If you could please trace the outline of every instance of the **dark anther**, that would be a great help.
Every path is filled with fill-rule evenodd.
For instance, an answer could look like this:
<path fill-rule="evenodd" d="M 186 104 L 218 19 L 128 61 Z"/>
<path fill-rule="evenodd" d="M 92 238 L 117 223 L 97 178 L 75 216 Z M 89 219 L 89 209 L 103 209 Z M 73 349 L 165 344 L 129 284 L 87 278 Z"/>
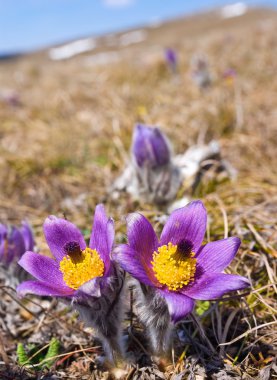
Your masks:
<path fill-rule="evenodd" d="M 81 251 L 79 243 L 75 241 L 71 241 L 73 242 L 69 242 L 64 245 L 64 250 L 68 256 L 69 255 L 73 260 L 77 260 L 82 258 L 82 251 Z"/>
<path fill-rule="evenodd" d="M 188 240 L 184 239 L 179 242 L 177 246 L 177 252 L 183 254 L 181 255 L 188 256 L 192 252 L 193 246 L 192 242 Z"/>

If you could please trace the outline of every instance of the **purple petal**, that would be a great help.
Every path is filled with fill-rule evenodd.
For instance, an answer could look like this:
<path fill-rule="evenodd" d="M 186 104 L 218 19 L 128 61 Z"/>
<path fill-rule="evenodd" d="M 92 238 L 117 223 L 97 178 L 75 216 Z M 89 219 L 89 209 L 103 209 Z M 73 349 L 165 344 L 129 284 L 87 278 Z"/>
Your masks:
<path fill-rule="evenodd" d="M 79 297 L 95 297 L 99 298 L 101 295 L 101 284 L 103 281 L 103 277 L 96 277 L 89 281 L 88 281 L 78 288 L 74 296 L 74 297 L 78 298 Z"/>
<path fill-rule="evenodd" d="M 143 260 L 141 260 L 140 253 L 136 251 L 128 245 L 118 245 L 114 250 L 114 255 L 115 261 L 117 261 L 123 269 L 141 282 L 147 285 L 154 286 L 161 286 L 156 279 L 152 270 L 152 267 L 143 264 Z"/>
<path fill-rule="evenodd" d="M 245 278 L 241 276 L 237 275 L 233 275 L 220 273 L 211 273 L 209 274 L 205 273 L 202 277 L 190 286 L 182 290 L 182 293 L 194 299 L 201 300 L 210 300 L 214 299 L 219 298 L 226 293 L 231 291 L 244 289 L 249 286 L 249 281 Z"/>
<path fill-rule="evenodd" d="M 64 219 L 58 218 L 54 216 L 49 216 L 45 221 L 43 226 L 44 230 L 45 237 L 49 247 L 54 257 L 59 261 L 61 261 L 65 254 L 64 247 L 66 243 L 73 242 L 77 242 L 80 246 L 81 250 L 83 250 L 87 247 L 84 239 L 81 233 L 75 225 Z"/>
<path fill-rule="evenodd" d="M 157 128 L 146 126 L 147 125 L 138 124 L 135 128 L 133 136 L 133 142 L 132 151 L 136 162 L 139 167 L 148 166 L 153 168 L 165 165 L 169 163 L 170 159 L 170 150 L 166 138 L 161 131 Z"/>
<path fill-rule="evenodd" d="M 6 247 L 7 231 L 7 227 L 5 225 L 1 224 L 0 225 L 0 262 L 4 263 L 6 256 L 5 254 L 7 250 Z"/>
<path fill-rule="evenodd" d="M 126 219 L 127 223 L 127 234 L 129 245 L 137 254 L 137 258 L 141 263 L 144 268 L 152 268 L 151 262 L 153 258 L 153 253 L 157 250 L 158 244 L 158 240 L 155 232 L 152 226 L 148 220 L 142 215 L 138 213 L 133 213 L 128 215 Z"/>
<path fill-rule="evenodd" d="M 186 240 L 192 243 L 194 252 L 197 252 L 202 243 L 205 234 L 207 219 L 207 215 L 205 207 L 201 201 L 195 201 L 186 206 L 176 210 L 170 215 L 163 229 L 160 240 L 160 245 L 165 245 L 170 242 L 173 244 L 178 244 L 181 240 Z"/>
<path fill-rule="evenodd" d="M 175 67 L 177 63 L 177 55 L 175 51 L 171 48 L 167 48 L 165 51 L 165 56 L 166 60 L 169 64 L 174 66 Z"/>
<path fill-rule="evenodd" d="M 53 259 L 40 254 L 28 251 L 22 257 L 18 264 L 22 267 L 29 273 L 38 280 L 47 283 L 52 287 L 56 288 L 60 288 L 66 291 L 73 290 L 64 283 L 63 279 L 63 275 L 59 268 L 59 263 Z"/>
<path fill-rule="evenodd" d="M 3 234 L 4 236 L 7 232 L 7 228 L 6 225 L 5 225 L 1 223 L 0 224 L 0 238 Z"/>
<path fill-rule="evenodd" d="M 236 237 L 233 237 L 225 239 L 209 243 L 202 247 L 200 249 L 196 256 L 198 264 L 204 272 L 220 272 L 224 270 L 230 263 L 232 261 L 238 250 L 240 245 L 240 239 Z"/>
<path fill-rule="evenodd" d="M 114 240 L 114 223 L 112 219 L 108 219 L 106 215 L 104 205 L 100 204 L 96 206 L 92 231 L 90 239 L 89 248 L 97 250 L 101 258 L 104 262 L 105 268 L 105 274 L 107 274 L 109 270 L 110 266 L 110 255 L 112 248 Z"/>
<path fill-rule="evenodd" d="M 8 230 L 6 225 L 0 223 L 0 263 L 1 261 L 4 265 L 6 263 L 7 253 L 8 253 L 7 246 L 7 238 Z"/>
<path fill-rule="evenodd" d="M 55 288 L 46 283 L 38 281 L 26 281 L 24 282 L 18 286 L 16 290 L 19 296 L 23 297 L 27 294 L 33 294 L 43 296 L 49 296 L 66 297 L 71 296 L 75 292 L 71 289 L 70 291 L 66 291 L 62 289 Z"/>
<path fill-rule="evenodd" d="M 4 247 L 4 256 L 6 253 L 6 258 L 4 261 L 8 264 L 12 262 L 13 260 L 17 260 L 22 256 L 25 251 L 25 246 L 24 242 L 23 237 L 19 229 L 15 227 L 12 227 L 7 236 L 6 247 Z"/>
<path fill-rule="evenodd" d="M 159 290 L 160 294 L 164 297 L 166 302 L 167 302 L 168 308 L 172 321 L 175 323 L 181 320 L 182 319 L 193 310 L 194 305 L 194 301 L 190 298 L 180 293 L 175 292 L 171 292 L 167 290 Z"/>
<path fill-rule="evenodd" d="M 25 245 L 25 251 L 32 251 L 34 248 L 34 239 L 33 232 L 31 227 L 27 221 L 23 221 L 21 226 L 20 231 L 23 237 Z"/>

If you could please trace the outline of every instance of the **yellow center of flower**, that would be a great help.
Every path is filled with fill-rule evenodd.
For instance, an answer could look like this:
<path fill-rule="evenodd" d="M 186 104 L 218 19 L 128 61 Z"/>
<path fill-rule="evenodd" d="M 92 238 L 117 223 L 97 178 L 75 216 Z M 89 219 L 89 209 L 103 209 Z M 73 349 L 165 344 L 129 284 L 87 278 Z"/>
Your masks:
<path fill-rule="evenodd" d="M 167 286 L 169 290 L 175 291 L 182 288 L 189 283 L 194 280 L 194 276 L 196 271 L 196 265 L 197 259 L 193 257 L 195 254 L 189 250 L 189 252 L 182 252 L 182 246 L 181 249 L 176 245 L 171 244 L 173 243 L 168 243 L 168 245 L 164 245 L 159 247 L 157 253 L 156 250 L 153 254 L 153 259 L 152 263 L 153 269 L 155 276 L 160 283 Z"/>
<path fill-rule="evenodd" d="M 64 256 L 60 263 L 60 270 L 63 274 L 63 279 L 67 286 L 73 289 L 77 289 L 86 282 L 96 277 L 102 277 L 104 272 L 104 264 L 97 251 L 89 248 L 84 249 L 86 250 L 80 251 L 70 252 L 68 255 Z"/>

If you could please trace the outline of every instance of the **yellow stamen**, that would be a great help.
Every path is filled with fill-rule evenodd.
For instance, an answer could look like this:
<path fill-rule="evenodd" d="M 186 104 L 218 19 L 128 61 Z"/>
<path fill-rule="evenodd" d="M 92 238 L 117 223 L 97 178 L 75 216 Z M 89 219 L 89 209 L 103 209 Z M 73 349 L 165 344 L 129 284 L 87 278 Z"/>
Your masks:
<path fill-rule="evenodd" d="M 60 263 L 60 270 L 63 274 L 63 279 L 66 285 L 73 289 L 77 289 L 86 282 L 96 277 L 102 277 L 104 272 L 104 264 L 97 251 L 89 248 L 84 249 L 86 250 L 81 251 L 77 260 L 76 257 L 72 258 L 68 254 L 63 258 Z"/>
<path fill-rule="evenodd" d="M 193 259 L 194 253 L 192 252 L 187 255 L 182 255 L 178 250 L 178 246 L 168 242 L 168 245 L 164 245 L 158 248 L 158 252 L 155 251 L 153 254 L 153 259 L 152 263 L 155 276 L 160 283 L 167 286 L 169 290 L 175 291 L 182 288 L 186 285 L 193 281 L 196 269 L 196 263 L 197 261 L 194 257 Z"/>

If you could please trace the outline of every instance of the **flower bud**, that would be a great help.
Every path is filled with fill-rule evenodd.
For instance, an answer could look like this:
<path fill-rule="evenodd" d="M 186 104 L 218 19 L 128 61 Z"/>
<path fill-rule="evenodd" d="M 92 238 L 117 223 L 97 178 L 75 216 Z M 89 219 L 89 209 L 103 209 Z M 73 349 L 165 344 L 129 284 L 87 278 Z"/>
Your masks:
<path fill-rule="evenodd" d="M 148 167 L 153 168 L 160 167 L 166 165 L 170 162 L 170 151 L 168 143 L 166 138 L 158 127 L 151 127 L 141 124 L 137 124 L 133 136 L 133 140 L 132 151 L 136 164 L 140 167 Z"/>

